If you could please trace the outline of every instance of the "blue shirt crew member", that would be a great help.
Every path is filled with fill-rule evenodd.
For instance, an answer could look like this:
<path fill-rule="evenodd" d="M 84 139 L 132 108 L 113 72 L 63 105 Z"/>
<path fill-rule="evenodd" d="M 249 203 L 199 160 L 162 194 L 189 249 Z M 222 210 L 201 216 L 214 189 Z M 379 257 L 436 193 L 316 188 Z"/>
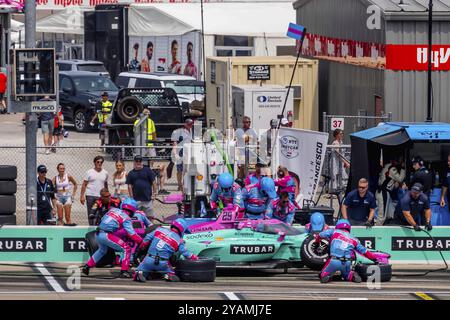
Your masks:
<path fill-rule="evenodd" d="M 370 228 L 373 225 L 375 208 L 377 207 L 375 198 L 373 194 L 368 189 L 368 182 L 366 178 L 361 178 L 358 183 L 358 189 L 352 191 L 347 195 L 345 200 L 342 206 L 342 215 L 344 219 L 348 219 L 352 225 L 365 225 Z"/>
<path fill-rule="evenodd" d="M 396 222 L 401 225 L 409 225 L 413 227 L 417 231 L 421 231 L 420 226 L 424 224 L 428 231 L 432 231 L 431 218 L 431 211 L 430 206 L 429 199 L 423 192 L 423 187 L 419 182 L 413 185 L 410 191 L 407 192 L 399 202 L 396 208 L 395 214 Z"/>

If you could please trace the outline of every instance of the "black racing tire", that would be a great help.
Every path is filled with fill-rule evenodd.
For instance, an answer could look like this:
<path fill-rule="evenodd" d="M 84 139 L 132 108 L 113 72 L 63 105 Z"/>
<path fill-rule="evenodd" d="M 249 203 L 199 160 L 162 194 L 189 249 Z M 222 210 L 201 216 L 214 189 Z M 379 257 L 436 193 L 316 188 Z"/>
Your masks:
<path fill-rule="evenodd" d="M 16 181 L 0 181 L 0 195 L 14 195 L 17 191 L 17 185 Z"/>
<path fill-rule="evenodd" d="M 184 282 L 214 282 L 216 277 L 216 261 L 211 259 L 200 259 L 195 261 L 187 259 L 178 259 L 175 264 L 175 271 L 180 280 Z"/>
<path fill-rule="evenodd" d="M 16 215 L 7 215 L 5 216 L 0 216 L 0 225 L 16 225 L 17 223 L 17 219 Z"/>
<path fill-rule="evenodd" d="M 322 239 L 320 243 L 316 243 L 314 236 L 310 235 L 305 239 L 301 245 L 300 252 L 301 260 L 304 264 L 304 265 L 310 269 L 319 271 L 323 268 L 326 262 L 329 258 L 329 240 Z"/>
<path fill-rule="evenodd" d="M 360 276 L 363 281 L 367 281 L 367 279 L 375 272 L 373 271 L 368 272 L 368 268 L 372 266 L 376 266 L 379 267 L 380 271 L 380 282 L 388 282 L 391 280 L 392 274 L 392 265 L 388 264 L 373 264 L 357 263 L 355 266 L 355 272 L 357 272 Z"/>
<path fill-rule="evenodd" d="M 0 165 L 0 180 L 5 181 L 9 181 L 17 179 L 17 168 L 16 166 L 8 165 Z"/>
<path fill-rule="evenodd" d="M 144 107 L 143 105 L 137 98 L 132 96 L 128 96 L 120 100 L 117 105 L 117 114 L 120 119 L 125 123 L 134 123 L 134 122 L 142 112 Z"/>
<path fill-rule="evenodd" d="M 89 124 L 91 119 L 89 119 L 87 114 L 85 110 L 81 109 L 77 109 L 74 114 L 73 120 L 75 129 L 76 131 L 81 133 L 85 133 L 90 131 L 90 124 Z"/>
<path fill-rule="evenodd" d="M 111 248 L 107 248 L 109 249 L 103 258 L 99 260 L 95 267 L 107 267 L 113 266 L 115 261 L 116 257 L 115 251 Z M 86 234 L 85 237 L 88 249 L 89 255 L 92 256 L 98 249 L 98 245 L 96 239 L 96 231 L 91 231 Z"/>
<path fill-rule="evenodd" d="M 0 195 L 0 215 L 13 215 L 16 211 L 16 199 L 15 195 Z"/>

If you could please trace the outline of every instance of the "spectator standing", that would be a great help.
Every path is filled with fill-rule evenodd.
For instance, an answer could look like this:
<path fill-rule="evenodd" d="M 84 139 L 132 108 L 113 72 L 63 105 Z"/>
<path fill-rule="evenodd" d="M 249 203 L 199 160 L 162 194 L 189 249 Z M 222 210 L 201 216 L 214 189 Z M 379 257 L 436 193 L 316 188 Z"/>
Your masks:
<path fill-rule="evenodd" d="M 336 190 L 340 189 L 347 184 L 348 176 L 346 169 L 350 167 L 350 164 L 343 154 L 343 149 L 338 147 L 342 146 L 344 137 L 344 133 L 342 129 L 337 129 L 333 131 L 334 142 L 333 140 L 332 145 L 337 147 L 332 149 L 331 165 L 332 164 L 331 170 L 332 174 L 331 189 Z"/>
<path fill-rule="evenodd" d="M 445 170 L 441 176 L 442 182 L 441 193 L 440 206 L 443 207 L 445 206 L 445 196 L 447 195 L 450 183 L 450 155 L 448 155 L 447 158 L 447 166 Z M 448 206 L 449 210 L 450 210 L 450 205 Z"/>
<path fill-rule="evenodd" d="M 406 173 L 403 167 L 404 163 L 403 157 L 400 157 L 398 161 L 397 160 L 393 160 L 386 164 L 383 168 L 380 174 L 378 182 L 378 189 L 381 193 L 381 198 L 379 195 L 377 198 L 378 202 L 379 214 L 383 217 L 387 202 L 388 196 L 394 201 L 398 201 L 398 192 L 402 185 L 404 181 Z"/>
<path fill-rule="evenodd" d="M 428 231 L 432 231 L 431 218 L 431 211 L 430 206 L 429 199 L 426 194 L 423 193 L 423 186 L 419 183 L 415 183 L 412 187 L 410 191 L 406 192 L 406 193 L 399 202 L 396 208 L 394 224 L 407 225 L 413 226 L 416 231 L 421 231 L 420 226 L 424 224 Z"/>
<path fill-rule="evenodd" d="M 134 169 L 129 172 L 127 177 L 126 182 L 128 186 L 128 190 L 130 197 L 135 199 L 138 203 L 138 209 L 145 212 L 146 216 L 154 216 L 152 199 L 153 200 L 152 190 L 155 186 L 155 176 L 154 172 L 150 168 L 143 165 L 143 157 L 137 154 L 134 158 Z"/>
<path fill-rule="evenodd" d="M 242 128 L 238 128 L 235 133 L 236 139 L 236 144 L 238 148 L 238 177 L 244 180 L 245 172 L 245 167 L 251 164 L 253 157 L 256 161 L 256 147 L 258 143 L 258 136 L 255 130 L 251 126 L 251 118 L 247 116 L 244 116 L 242 122 Z M 248 159 L 250 163 L 246 163 L 246 152 L 250 153 L 249 154 L 249 159 Z"/>
<path fill-rule="evenodd" d="M 178 191 L 183 191 L 183 147 L 185 143 L 192 143 L 192 130 L 194 122 L 192 119 L 186 119 L 183 127 L 173 131 L 171 136 L 171 140 L 173 143 L 173 152 L 175 155 L 175 161 L 177 169 L 177 173 Z"/>
<path fill-rule="evenodd" d="M 53 216 L 56 214 L 54 209 L 56 206 L 55 191 L 53 183 L 50 179 L 46 178 L 47 170 L 46 165 L 39 165 L 37 169 L 38 174 L 37 181 L 37 225 L 48 225 L 51 220 L 53 220 Z"/>
<path fill-rule="evenodd" d="M 107 171 L 102 168 L 105 159 L 101 156 L 96 156 L 94 159 L 94 168 L 87 171 L 81 188 L 80 201 L 82 205 L 86 204 L 87 208 L 87 213 L 89 225 L 93 225 L 95 220 L 90 217 L 93 215 L 92 208 L 95 202 L 100 196 L 100 192 L 102 188 L 108 188 L 108 179 L 109 175 Z"/>
<path fill-rule="evenodd" d="M 7 112 L 7 109 L 5 101 L 5 95 L 7 87 L 7 77 L 6 73 L 2 72 L 0 72 L 0 114 L 3 114 Z"/>
<path fill-rule="evenodd" d="M 358 181 L 358 189 L 352 191 L 348 193 L 342 205 L 342 214 L 343 218 L 349 220 L 352 225 L 365 225 L 369 227 L 373 226 L 375 209 L 377 207 L 374 195 L 368 190 L 368 183 L 367 179 L 363 178 Z"/>
<path fill-rule="evenodd" d="M 45 147 L 46 145 L 46 149 L 45 153 L 49 155 L 51 151 L 52 139 L 54 128 L 54 123 L 55 113 L 53 112 L 44 112 L 39 114 L 40 119 L 41 123 L 41 129 L 43 136 L 43 140 Z M 53 101 L 49 96 L 45 96 L 44 98 L 39 101 Z"/>
<path fill-rule="evenodd" d="M 146 151 L 142 153 L 142 156 L 149 157 L 156 157 L 156 153 L 153 142 L 156 140 L 156 130 L 154 122 L 150 117 L 150 110 L 148 109 L 144 109 L 142 113 L 142 117 L 147 119 L 147 147 Z M 140 120 L 141 119 L 136 119 L 134 123 L 134 127 L 136 128 Z"/>
<path fill-rule="evenodd" d="M 120 160 L 118 160 L 115 165 L 116 169 L 116 170 L 112 176 L 114 188 L 114 197 L 119 198 L 123 201 L 123 199 L 129 197 L 128 186 L 126 183 L 127 176 L 128 174 L 126 170 L 125 169 L 125 165 L 124 161 Z"/>
<path fill-rule="evenodd" d="M 58 218 L 58 225 L 75 226 L 76 224 L 71 222 L 71 210 L 73 202 L 74 201 L 77 189 L 77 183 L 74 178 L 66 173 L 65 166 L 63 163 L 59 163 L 57 166 L 58 175 L 53 178 L 52 182 L 56 189 L 56 195 L 55 193 L 56 202 L 56 206 Z M 70 183 L 73 185 L 73 191 L 71 191 Z M 64 224 L 63 213 L 65 218 L 65 222 Z"/>
<path fill-rule="evenodd" d="M 410 184 L 408 185 L 412 186 L 416 183 L 420 183 L 421 184 L 423 189 L 423 193 L 429 198 L 430 197 L 433 185 L 433 178 L 432 174 L 428 171 L 424 164 L 424 163 L 423 159 L 419 156 L 412 158 L 412 164 L 414 171 L 414 172 L 411 177 Z"/>
<path fill-rule="evenodd" d="M 109 95 L 106 91 L 102 93 L 102 99 L 97 105 L 97 111 L 90 123 L 91 126 L 94 126 L 94 123 L 96 119 L 98 119 L 99 133 L 99 137 L 101 141 L 101 145 L 102 147 L 105 143 L 105 131 L 106 131 L 105 127 L 107 118 L 110 116 L 112 109 L 113 105 L 109 99 Z"/>

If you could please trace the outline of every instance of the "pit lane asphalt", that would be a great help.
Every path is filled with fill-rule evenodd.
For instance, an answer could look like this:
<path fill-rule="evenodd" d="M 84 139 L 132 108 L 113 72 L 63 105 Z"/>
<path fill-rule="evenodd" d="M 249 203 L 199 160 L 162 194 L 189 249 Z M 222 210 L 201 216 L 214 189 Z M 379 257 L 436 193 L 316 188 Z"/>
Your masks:
<path fill-rule="evenodd" d="M 67 284 L 69 274 L 62 270 L 55 268 L 65 268 L 69 265 L 55 264 L 46 264 L 38 265 L 29 264 L 22 267 L 12 266 L 0 266 L 0 300 L 15 299 L 46 300 L 70 300 L 74 299 L 103 300 L 113 299 L 120 300 L 136 299 L 157 300 L 270 300 L 283 299 L 334 300 L 338 299 L 345 300 L 390 300 L 397 299 L 420 300 L 450 300 L 450 281 L 449 272 L 443 272 L 433 273 L 424 277 L 407 277 L 406 275 L 422 273 L 426 270 L 439 268 L 439 266 L 422 266 L 416 267 L 394 266 L 394 275 L 391 282 L 381 284 L 381 289 L 368 289 L 365 283 L 358 284 L 343 282 L 333 282 L 329 284 L 319 284 L 317 273 L 308 269 L 292 269 L 286 274 L 279 270 L 218 270 L 216 281 L 212 283 L 168 283 L 162 280 L 152 280 L 145 283 L 136 283 L 128 279 L 99 279 L 93 277 L 114 277 L 119 273 L 118 269 L 92 269 L 89 277 L 82 276 L 79 290 L 70 290 Z"/>

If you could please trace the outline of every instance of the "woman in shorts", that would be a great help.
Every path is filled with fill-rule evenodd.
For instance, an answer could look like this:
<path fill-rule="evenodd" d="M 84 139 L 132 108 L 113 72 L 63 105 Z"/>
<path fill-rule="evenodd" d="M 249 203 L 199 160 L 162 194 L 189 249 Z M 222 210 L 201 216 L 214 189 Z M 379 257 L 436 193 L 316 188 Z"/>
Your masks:
<path fill-rule="evenodd" d="M 113 196 L 117 198 L 119 198 L 123 201 L 125 198 L 129 197 L 128 189 L 128 185 L 126 184 L 127 172 L 125 169 L 125 165 L 123 161 L 121 160 L 117 160 L 115 166 L 116 166 L 116 170 L 113 175 L 114 192 Z"/>
<path fill-rule="evenodd" d="M 71 226 L 77 225 L 71 221 L 71 210 L 77 188 L 77 183 L 73 177 L 67 174 L 65 170 L 65 166 L 63 163 L 59 163 L 57 166 L 58 175 L 54 177 L 52 181 L 56 189 L 56 194 L 55 192 L 57 210 L 58 220 L 58 225 Z M 70 184 L 74 185 L 73 186 L 73 191 L 72 193 Z M 65 219 L 65 223 L 63 223 L 63 212 Z"/>

